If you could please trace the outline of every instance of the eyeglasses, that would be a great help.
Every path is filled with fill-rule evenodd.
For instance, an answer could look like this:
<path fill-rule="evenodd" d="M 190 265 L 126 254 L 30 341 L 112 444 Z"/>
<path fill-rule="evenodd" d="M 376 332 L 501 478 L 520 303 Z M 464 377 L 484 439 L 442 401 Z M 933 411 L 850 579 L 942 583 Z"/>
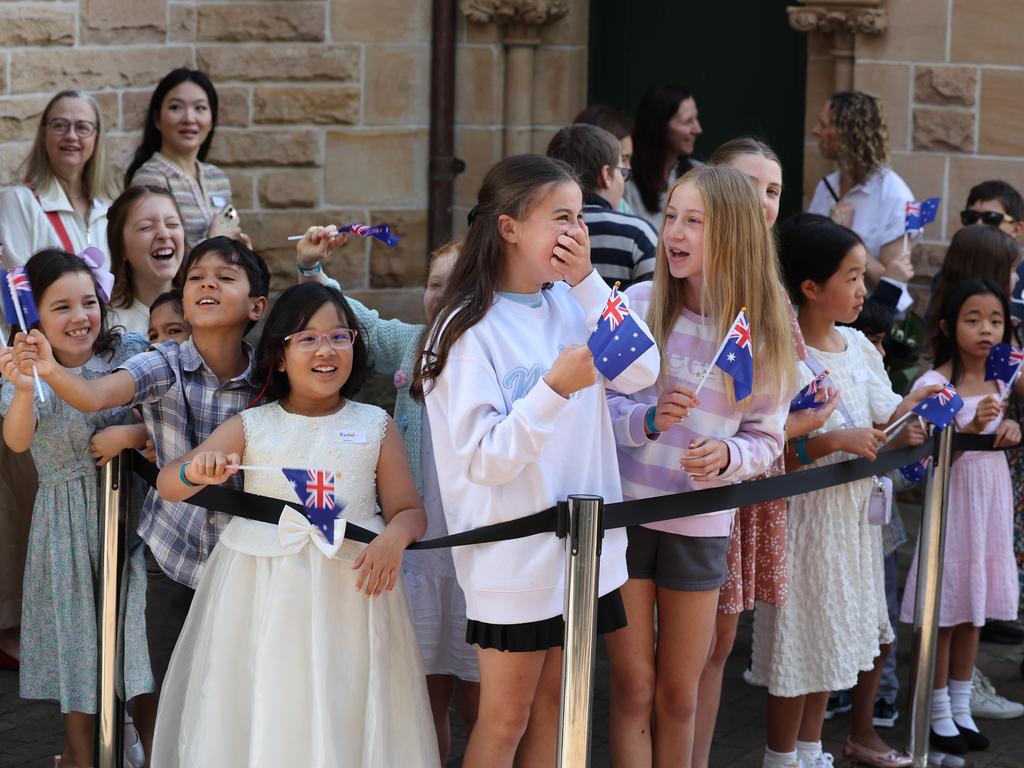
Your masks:
<path fill-rule="evenodd" d="M 967 209 L 960 212 L 960 220 L 964 226 L 970 226 L 980 221 L 989 226 L 998 227 L 1004 222 L 1010 224 L 1014 223 L 1018 220 L 1011 216 L 997 211 L 979 211 Z"/>
<path fill-rule="evenodd" d="M 619 165 L 615 167 L 623 174 L 624 181 L 628 181 L 632 175 L 632 171 L 631 166 Z"/>
<path fill-rule="evenodd" d="M 319 350 L 325 338 L 332 349 L 339 350 L 347 349 L 353 346 L 358 331 L 345 328 L 338 328 L 331 331 L 322 332 L 310 331 L 303 331 L 288 335 L 283 339 L 283 343 L 293 342 L 293 346 L 301 352 L 313 352 Z"/>
<path fill-rule="evenodd" d="M 83 120 L 72 122 L 62 118 L 54 118 L 47 121 L 46 126 L 51 133 L 60 136 L 65 136 L 73 127 L 78 138 L 89 138 L 96 132 L 96 124 L 90 121 Z"/>

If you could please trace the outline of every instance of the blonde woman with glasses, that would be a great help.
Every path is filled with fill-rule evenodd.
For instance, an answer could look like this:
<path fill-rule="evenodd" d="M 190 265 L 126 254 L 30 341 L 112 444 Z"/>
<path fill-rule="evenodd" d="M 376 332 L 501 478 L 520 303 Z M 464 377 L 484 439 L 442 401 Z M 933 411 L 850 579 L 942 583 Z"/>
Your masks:
<path fill-rule="evenodd" d="M 108 167 L 100 113 L 92 97 L 80 91 L 62 91 L 53 97 L 42 112 L 32 148 L 20 169 L 24 183 L 9 190 L 0 201 L 0 242 L 4 244 L 3 264 L 5 268 L 25 263 L 33 253 L 46 248 L 58 248 L 78 254 L 90 245 L 107 254 L 103 267 L 110 268 L 106 231 L 106 211 L 117 190 L 113 175 Z"/>

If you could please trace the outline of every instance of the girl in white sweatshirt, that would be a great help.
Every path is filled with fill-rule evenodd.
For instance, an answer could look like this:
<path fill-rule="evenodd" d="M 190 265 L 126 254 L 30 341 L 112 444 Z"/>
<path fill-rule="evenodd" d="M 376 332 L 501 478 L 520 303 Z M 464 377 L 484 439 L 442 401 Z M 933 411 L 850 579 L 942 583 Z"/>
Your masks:
<path fill-rule="evenodd" d="M 587 340 L 608 300 L 608 288 L 591 266 L 589 240 L 582 218 L 582 193 L 567 165 L 540 155 L 521 155 L 500 160 L 486 175 L 456 264 L 414 382 L 414 392 L 424 393 L 445 516 L 450 533 L 531 515 L 574 493 L 592 493 L 614 503 L 622 498 L 612 425 L 604 397 L 605 382 L 596 372 Z M 464 759 L 466 768 L 507 768 L 517 755 L 522 765 L 551 764 L 555 758 L 561 661 L 564 547 L 552 534 L 542 534 L 514 540 L 453 549 L 454 563 L 467 602 L 467 641 L 477 646 L 481 678 L 480 710 Z M 626 536 L 621 529 L 605 533 L 600 568 L 598 632 L 609 632 L 626 625 L 618 588 L 626 579 Z M 661 362 L 653 346 L 614 379 L 615 390 L 631 392 L 653 385 Z"/>

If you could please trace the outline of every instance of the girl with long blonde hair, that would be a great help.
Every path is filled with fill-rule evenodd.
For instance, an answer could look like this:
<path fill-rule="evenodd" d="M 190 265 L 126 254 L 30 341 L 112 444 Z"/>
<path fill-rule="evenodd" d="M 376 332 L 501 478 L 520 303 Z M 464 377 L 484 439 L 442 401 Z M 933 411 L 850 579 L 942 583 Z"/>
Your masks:
<path fill-rule="evenodd" d="M 786 406 L 794 378 L 793 343 L 775 249 L 758 193 L 746 174 L 727 166 L 703 166 L 690 171 L 669 189 L 653 282 L 637 284 L 626 291 L 633 310 L 647 321 L 662 353 L 661 374 L 654 385 L 631 395 L 608 392 L 626 498 L 642 498 L 734 483 L 762 473 L 782 451 Z M 713 641 L 719 589 L 726 577 L 726 560 L 734 509 L 714 513 L 630 528 L 627 556 L 629 579 L 621 591 L 630 621 L 626 629 L 606 639 L 612 666 L 611 746 L 614 765 L 691 765 L 698 686 Z M 752 393 L 737 401 L 733 379 L 711 363 L 741 307 L 748 318 L 755 369 Z M 656 648 L 654 625 L 655 608 L 659 616 Z M 705 379 L 698 399 L 694 392 L 700 379 Z"/>

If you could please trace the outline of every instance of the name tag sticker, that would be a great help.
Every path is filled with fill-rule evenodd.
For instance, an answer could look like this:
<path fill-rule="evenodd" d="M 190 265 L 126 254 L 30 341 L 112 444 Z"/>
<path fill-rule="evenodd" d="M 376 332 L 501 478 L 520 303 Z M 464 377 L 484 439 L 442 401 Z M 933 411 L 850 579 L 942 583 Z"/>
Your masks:
<path fill-rule="evenodd" d="M 212 195 L 210 199 L 212 204 L 216 207 L 221 208 L 225 206 L 227 201 L 224 197 L 217 195 Z"/>
<path fill-rule="evenodd" d="M 365 444 L 367 441 L 365 432 L 360 430 L 337 430 L 334 437 L 335 442 L 342 443 Z"/>

